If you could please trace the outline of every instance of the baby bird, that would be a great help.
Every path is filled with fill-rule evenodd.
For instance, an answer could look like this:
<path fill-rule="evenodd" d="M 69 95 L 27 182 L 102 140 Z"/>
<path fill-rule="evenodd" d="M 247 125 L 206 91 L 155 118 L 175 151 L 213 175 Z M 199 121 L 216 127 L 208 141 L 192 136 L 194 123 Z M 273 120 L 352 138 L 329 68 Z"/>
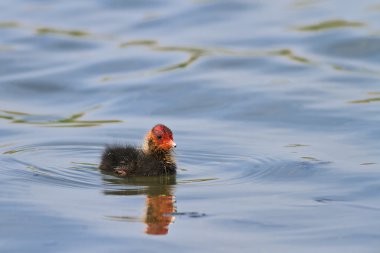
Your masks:
<path fill-rule="evenodd" d="M 146 134 L 143 147 L 139 148 L 129 145 L 122 146 L 118 145 L 107 146 L 103 153 L 100 168 L 102 171 L 115 173 L 120 176 L 126 177 L 135 176 L 149 176 L 172 175 L 176 173 L 176 163 L 173 154 L 173 150 L 176 146 L 176 144 L 173 140 L 173 135 L 171 130 L 166 126 L 162 124 L 157 124 Z"/>

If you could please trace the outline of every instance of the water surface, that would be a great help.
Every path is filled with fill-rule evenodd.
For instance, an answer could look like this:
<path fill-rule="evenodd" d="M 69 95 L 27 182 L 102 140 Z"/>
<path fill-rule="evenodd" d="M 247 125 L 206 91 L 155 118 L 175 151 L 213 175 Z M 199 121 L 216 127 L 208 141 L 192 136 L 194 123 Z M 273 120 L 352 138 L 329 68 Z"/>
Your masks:
<path fill-rule="evenodd" d="M 378 195 L 380 184 L 380 127 L 380 70 L 380 7 L 377 1 L 247 1 L 167 1 L 155 0 L 133 1 L 5 1 L 0 2 L 0 64 L 0 185 L 0 252 L 207 252 L 253 252 L 376 252 L 380 245 L 380 202 Z M 97 168 L 104 145 L 108 143 L 132 143 L 140 146 L 145 133 L 156 123 L 163 123 L 172 128 L 177 145 L 176 154 L 179 168 L 177 177 L 124 179 L 102 174 Z"/>

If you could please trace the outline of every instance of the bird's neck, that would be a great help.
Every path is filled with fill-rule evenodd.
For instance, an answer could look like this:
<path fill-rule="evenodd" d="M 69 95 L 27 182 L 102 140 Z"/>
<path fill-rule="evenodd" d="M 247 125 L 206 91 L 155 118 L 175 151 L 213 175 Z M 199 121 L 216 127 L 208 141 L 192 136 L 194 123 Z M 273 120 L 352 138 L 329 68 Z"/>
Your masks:
<path fill-rule="evenodd" d="M 153 140 L 146 138 L 143 147 L 143 152 L 148 155 L 150 155 L 163 162 L 168 165 L 175 165 L 175 162 L 172 151 L 170 150 L 165 150 L 157 148 L 158 147 L 154 144 Z"/>

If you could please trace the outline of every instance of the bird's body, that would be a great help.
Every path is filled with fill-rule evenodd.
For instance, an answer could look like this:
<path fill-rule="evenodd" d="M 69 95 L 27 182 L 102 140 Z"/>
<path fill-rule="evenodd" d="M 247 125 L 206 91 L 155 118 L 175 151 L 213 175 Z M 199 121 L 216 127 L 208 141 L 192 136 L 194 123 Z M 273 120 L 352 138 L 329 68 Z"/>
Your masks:
<path fill-rule="evenodd" d="M 159 124 L 154 127 L 146 136 L 143 148 L 139 148 L 129 145 L 122 146 L 118 145 L 108 146 L 103 153 L 100 168 L 101 170 L 118 174 L 120 176 L 130 177 L 131 176 L 149 176 L 172 175 L 176 173 L 176 164 L 173 155 L 173 148 L 177 145 L 174 143 L 171 130 L 165 126 Z"/>

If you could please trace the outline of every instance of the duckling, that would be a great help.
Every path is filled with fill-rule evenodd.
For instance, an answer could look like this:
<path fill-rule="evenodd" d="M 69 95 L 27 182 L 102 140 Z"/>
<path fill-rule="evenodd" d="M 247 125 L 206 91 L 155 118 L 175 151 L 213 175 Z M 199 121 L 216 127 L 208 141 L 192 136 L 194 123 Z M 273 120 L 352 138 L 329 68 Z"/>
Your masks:
<path fill-rule="evenodd" d="M 149 176 L 172 175 L 176 173 L 176 164 L 173 152 L 176 145 L 173 139 L 172 131 L 166 126 L 162 124 L 157 124 L 146 134 L 142 149 L 131 145 L 120 146 L 122 145 L 115 145 L 107 146 L 103 153 L 101 160 L 100 168 L 102 171 L 114 173 L 120 176 L 126 177 L 137 176 Z"/>

